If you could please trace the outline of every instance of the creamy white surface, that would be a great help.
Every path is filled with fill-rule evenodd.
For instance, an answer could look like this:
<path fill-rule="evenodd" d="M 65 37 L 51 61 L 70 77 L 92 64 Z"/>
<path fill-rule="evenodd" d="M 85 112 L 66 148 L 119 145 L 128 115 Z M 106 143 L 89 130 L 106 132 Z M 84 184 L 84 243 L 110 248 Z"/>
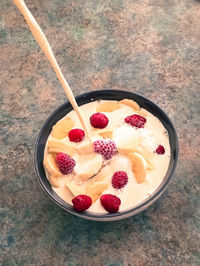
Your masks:
<path fill-rule="evenodd" d="M 142 141 L 137 150 L 141 150 L 147 159 L 152 162 L 155 168 L 154 170 L 147 170 L 146 182 L 138 184 L 135 179 L 131 166 L 131 162 L 125 155 L 119 154 L 115 155 L 111 160 L 107 161 L 108 165 L 107 167 L 110 167 L 110 174 L 104 179 L 109 181 L 109 187 L 102 194 L 113 194 L 117 196 L 121 199 L 120 211 L 133 207 L 151 195 L 161 183 L 165 175 L 168 168 L 170 157 L 170 146 L 167 132 L 160 121 L 150 113 L 146 111 L 147 115 L 146 117 L 147 121 L 144 128 L 137 129 L 129 125 L 124 123 L 124 118 L 135 113 L 131 107 L 123 105 L 120 109 L 109 113 L 110 112 L 105 113 L 109 120 L 108 128 L 112 128 L 115 133 L 113 140 L 117 142 L 122 134 L 125 139 L 135 133 L 142 136 Z M 53 188 L 58 195 L 70 204 L 73 196 L 65 186 L 66 182 L 72 181 L 80 184 L 83 188 L 87 185 L 87 181 L 83 183 L 78 180 L 77 176 L 72 174 L 59 178 L 60 188 Z M 96 112 L 96 107 L 100 103 L 96 101 L 84 105 L 80 107 L 81 112 L 85 120 L 86 124 L 90 130 L 93 141 L 98 138 L 92 134 L 98 129 L 94 129 L 90 124 L 89 120 L 90 116 Z M 119 190 L 112 187 L 111 182 L 112 175 L 117 171 L 126 171 L 128 176 L 128 182 L 126 186 Z M 88 210 L 89 211 L 97 213 L 106 213 L 106 210 L 101 206 L 99 198 Z M 81 124 L 79 121 L 75 112 L 73 111 L 66 115 L 76 122 L 74 128 L 82 128 Z M 153 152 L 159 144 L 163 145 L 165 148 L 165 154 L 159 155 Z M 81 162 L 84 163 L 84 160 L 87 160 L 87 156 L 81 156 Z M 75 154 L 72 158 L 79 161 L 79 155 Z M 68 137 L 66 137 L 64 141 L 69 142 Z M 82 141 L 88 141 L 86 139 Z M 80 145 L 79 143 L 74 145 Z"/>

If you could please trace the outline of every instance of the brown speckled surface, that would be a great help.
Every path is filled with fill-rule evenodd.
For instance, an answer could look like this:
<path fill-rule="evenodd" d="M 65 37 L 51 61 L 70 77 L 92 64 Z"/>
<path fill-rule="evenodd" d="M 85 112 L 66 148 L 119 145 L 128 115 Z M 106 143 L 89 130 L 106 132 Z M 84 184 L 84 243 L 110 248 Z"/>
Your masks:
<path fill-rule="evenodd" d="M 142 265 L 200 265 L 200 148 L 200 9 L 200 2 L 196 0 L 140 0 L 89 0 L 83 1 L 73 0 L 27 0 L 26 2 L 46 34 L 65 76 L 76 95 L 88 91 L 99 89 L 121 89 L 138 92 L 159 104 L 168 114 L 176 126 L 180 144 L 180 160 L 175 176 L 164 195 L 151 207 L 137 216 L 121 221 L 110 223 L 89 222 L 75 217 L 65 212 L 54 204 L 44 193 L 37 181 L 33 165 L 33 152 L 35 139 L 44 121 L 53 110 L 67 99 L 51 67 L 35 42 L 21 14 L 10 0 L 0 0 L 0 67 L 1 107 L 0 194 L 0 265 Z"/>

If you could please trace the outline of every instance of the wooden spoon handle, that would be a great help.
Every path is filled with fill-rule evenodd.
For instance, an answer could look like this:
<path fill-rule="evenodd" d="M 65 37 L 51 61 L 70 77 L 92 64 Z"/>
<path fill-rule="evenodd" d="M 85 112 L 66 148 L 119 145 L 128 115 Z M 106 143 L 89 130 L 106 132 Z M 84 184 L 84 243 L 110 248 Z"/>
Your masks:
<path fill-rule="evenodd" d="M 83 126 L 83 127 L 87 134 L 91 143 L 92 143 L 90 135 L 88 130 L 84 122 L 73 94 L 67 82 L 64 77 L 56 60 L 52 50 L 46 37 L 40 27 L 31 13 L 27 7 L 23 0 L 13 0 L 16 5 L 17 6 L 27 22 L 30 29 L 37 42 L 46 56 L 50 62 L 57 75 L 58 78 L 69 100 L 76 112 Z"/>
<path fill-rule="evenodd" d="M 31 31 L 37 42 L 46 56 L 50 62 L 56 73 L 68 97 L 69 92 L 71 92 L 71 90 L 60 69 L 48 41 L 47 41 L 46 37 L 40 27 L 31 13 L 25 4 L 23 0 L 13 0 L 23 15 L 26 20 Z M 66 88 L 68 89 L 66 92 Z"/>

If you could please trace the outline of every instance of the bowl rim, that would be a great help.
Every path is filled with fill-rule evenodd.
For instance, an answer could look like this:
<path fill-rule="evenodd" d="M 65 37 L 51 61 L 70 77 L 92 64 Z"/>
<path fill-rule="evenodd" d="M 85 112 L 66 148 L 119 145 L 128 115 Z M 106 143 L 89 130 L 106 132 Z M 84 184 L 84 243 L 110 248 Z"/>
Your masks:
<path fill-rule="evenodd" d="M 52 200 L 59 206 L 66 211 L 70 213 L 85 219 L 99 221 L 112 221 L 119 220 L 135 215 L 150 206 L 156 200 L 160 197 L 165 190 L 169 184 L 173 176 L 178 162 L 179 150 L 179 146 L 178 137 L 174 126 L 172 122 L 166 113 L 155 103 L 149 99 L 137 93 L 129 91 L 123 90 L 114 90 L 111 89 L 107 90 L 97 90 L 89 92 L 84 93 L 77 96 L 75 98 L 77 102 L 89 96 L 92 100 L 92 94 L 101 93 L 101 94 L 118 93 L 124 93 L 130 94 L 133 96 L 138 97 L 147 102 L 155 106 L 164 117 L 168 121 L 173 133 L 175 141 L 175 148 L 176 152 L 175 157 L 173 161 L 173 166 L 169 175 L 167 179 L 159 189 L 156 193 L 154 193 L 148 198 L 141 203 L 138 204 L 132 208 L 122 211 L 116 213 L 96 214 L 95 213 L 86 211 L 81 213 L 74 210 L 68 203 L 63 200 L 58 196 L 61 199 L 60 202 L 56 199 L 45 185 L 40 175 L 37 158 L 38 152 L 38 145 L 44 130 L 45 130 L 54 115 L 58 113 L 70 102 L 68 100 L 56 108 L 48 117 L 40 130 L 35 142 L 34 157 L 34 164 L 37 178 L 39 182 L 43 189 Z M 80 106 L 87 103 L 79 104 Z"/>

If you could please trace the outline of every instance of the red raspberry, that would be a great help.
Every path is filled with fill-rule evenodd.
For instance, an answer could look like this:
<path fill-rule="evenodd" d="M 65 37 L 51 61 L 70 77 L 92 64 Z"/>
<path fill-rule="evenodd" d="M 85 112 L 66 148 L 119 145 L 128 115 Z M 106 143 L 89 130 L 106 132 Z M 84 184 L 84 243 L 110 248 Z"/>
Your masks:
<path fill-rule="evenodd" d="M 108 124 L 109 120 L 108 120 L 107 116 L 102 113 L 97 113 L 93 114 L 90 118 L 90 124 L 95 128 L 105 128 Z"/>
<path fill-rule="evenodd" d="M 112 186 L 115 188 L 120 189 L 125 186 L 128 182 L 128 177 L 126 172 L 122 171 L 118 171 L 116 172 L 115 172 L 112 178 Z"/>
<path fill-rule="evenodd" d="M 165 148 L 161 145 L 159 145 L 156 150 L 155 152 L 160 155 L 164 154 L 165 152 Z"/>
<path fill-rule="evenodd" d="M 59 169 L 62 174 L 68 174 L 72 172 L 74 168 L 74 167 L 76 164 L 75 160 L 67 154 L 63 153 L 58 153 L 56 157 L 56 161 Z"/>
<path fill-rule="evenodd" d="M 73 205 L 73 209 L 79 212 L 83 212 L 84 211 L 90 207 L 92 203 L 92 201 L 91 197 L 90 197 L 86 195 L 79 195 L 75 197 L 72 200 Z"/>
<path fill-rule="evenodd" d="M 80 142 L 84 139 L 85 135 L 84 131 L 81 129 L 73 129 L 69 131 L 68 136 L 71 142 Z"/>
<path fill-rule="evenodd" d="M 100 154 L 105 158 L 103 159 L 108 160 L 112 158 L 112 156 L 116 154 L 117 152 L 116 144 L 111 140 L 109 139 L 106 139 L 102 140 L 98 140 L 93 143 L 94 149 L 95 152 Z"/>
<path fill-rule="evenodd" d="M 124 121 L 132 126 L 139 128 L 144 128 L 144 126 L 146 122 L 146 118 L 136 114 L 128 116 L 124 119 L 126 120 Z"/>
<path fill-rule="evenodd" d="M 121 201 L 117 196 L 110 194 L 103 194 L 100 198 L 100 199 L 102 205 L 108 212 L 113 213 L 117 212 L 119 209 L 120 203 L 121 205 Z"/>

